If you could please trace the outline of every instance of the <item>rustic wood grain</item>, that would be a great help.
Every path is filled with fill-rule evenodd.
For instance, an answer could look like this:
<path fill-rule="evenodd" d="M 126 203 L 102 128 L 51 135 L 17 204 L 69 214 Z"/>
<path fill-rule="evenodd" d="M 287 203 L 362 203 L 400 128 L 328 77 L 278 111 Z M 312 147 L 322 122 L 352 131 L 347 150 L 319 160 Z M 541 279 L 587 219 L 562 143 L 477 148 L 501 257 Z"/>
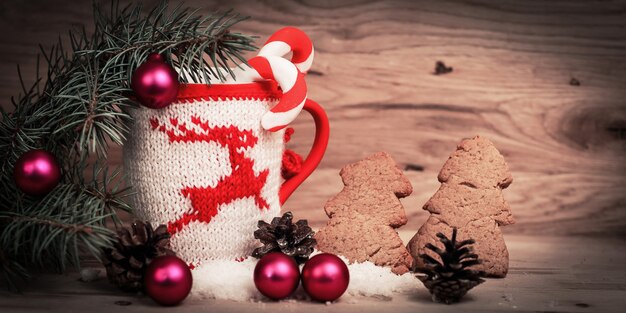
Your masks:
<path fill-rule="evenodd" d="M 626 1 L 337 1 L 194 1 L 185 4 L 204 7 L 203 12 L 230 7 L 253 18 L 239 26 L 238 31 L 260 35 L 260 43 L 282 25 L 294 25 L 302 28 L 313 38 L 317 52 L 312 74 L 307 77 L 311 96 L 325 107 L 331 118 L 331 143 L 320 170 L 297 191 L 287 204 L 288 208 L 320 225 L 326 220 L 321 208 L 326 199 L 341 188 L 337 172 L 341 166 L 379 150 L 389 151 L 402 166 L 411 164 L 424 169 L 420 172 L 408 171 L 416 193 L 405 200 L 410 219 L 407 229 L 416 229 L 426 216 L 420 205 L 437 190 L 436 173 L 461 138 L 480 134 L 491 139 L 509 162 L 515 181 L 505 192 L 518 223 L 505 228 L 507 232 L 573 234 L 626 234 L 626 79 Z M 71 25 L 91 22 L 90 1 L 33 1 L 3 1 L 0 5 L 0 103 L 7 108 L 9 97 L 17 94 L 19 85 L 14 71 L 16 62 L 21 64 L 27 77 L 33 74 L 38 42 L 48 46 Z M 311 141 L 312 127 L 310 118 L 304 115 L 296 121 L 295 150 L 304 153 Z M 451 73 L 434 76 L 435 62 L 440 60 L 454 69 Z M 110 158 L 111 164 L 119 164 L 121 153 L 117 148 Z M 149 7 L 154 1 L 144 1 Z"/>
<path fill-rule="evenodd" d="M 414 291 L 394 295 L 392 299 L 355 298 L 345 297 L 330 305 L 305 301 L 261 302 L 239 302 L 193 298 L 187 299 L 181 306 L 165 308 L 159 307 L 148 298 L 120 292 L 107 282 L 102 271 L 100 279 L 89 283 L 80 282 L 78 272 L 65 275 L 39 275 L 20 296 L 0 289 L 0 312 L 7 312 L 143 312 L 162 309 L 171 313 L 194 312 L 393 312 L 401 313 L 408 312 L 565 312 L 622 312 L 626 304 L 626 281 L 623 274 L 626 270 L 626 265 L 620 261 L 626 258 L 626 250 L 614 248 L 623 246 L 623 241 L 577 237 L 549 237 L 540 239 L 534 236 L 507 235 L 506 239 L 509 247 L 511 267 L 506 279 L 490 279 L 470 292 L 459 304 L 445 305 L 433 303 L 423 285 L 416 285 Z M 399 232 L 405 241 L 412 236 L 413 232 Z M 115 305 L 119 301 L 129 305 L 122 307 Z"/>

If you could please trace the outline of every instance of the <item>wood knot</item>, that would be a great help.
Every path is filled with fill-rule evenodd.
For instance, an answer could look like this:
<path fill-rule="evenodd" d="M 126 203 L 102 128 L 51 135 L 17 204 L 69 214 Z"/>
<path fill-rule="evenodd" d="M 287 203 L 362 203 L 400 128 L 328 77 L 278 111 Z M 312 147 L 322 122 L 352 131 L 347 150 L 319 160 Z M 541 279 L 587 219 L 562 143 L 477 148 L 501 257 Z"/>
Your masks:
<path fill-rule="evenodd" d="M 559 129 L 567 138 L 582 148 L 585 149 L 605 147 L 623 144 L 626 140 L 626 111 L 622 109 L 618 109 L 614 107 L 597 107 L 593 106 L 574 110 L 569 110 L 561 119 Z M 622 146 L 626 148 L 626 144 Z"/>

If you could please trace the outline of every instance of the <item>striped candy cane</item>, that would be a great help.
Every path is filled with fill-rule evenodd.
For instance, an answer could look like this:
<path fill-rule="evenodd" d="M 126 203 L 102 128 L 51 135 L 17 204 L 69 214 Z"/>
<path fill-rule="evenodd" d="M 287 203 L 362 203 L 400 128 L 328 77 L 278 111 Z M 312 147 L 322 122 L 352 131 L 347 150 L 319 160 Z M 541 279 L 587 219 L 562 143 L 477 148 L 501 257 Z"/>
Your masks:
<path fill-rule="evenodd" d="M 261 79 L 275 80 L 282 89 L 283 95 L 277 104 L 262 116 L 261 124 L 264 129 L 271 131 L 277 131 L 284 128 L 296 118 L 302 109 L 307 97 L 307 86 L 304 78 L 304 74 L 297 69 L 294 64 L 283 58 L 275 56 L 268 56 L 264 57 L 258 56 L 247 61 L 255 70 Z"/>
<path fill-rule="evenodd" d="M 304 73 L 308 71 L 312 65 L 314 56 L 314 49 L 310 38 L 300 29 L 293 27 L 284 27 L 273 34 L 259 51 L 258 56 L 284 56 L 291 52 L 292 52 L 291 62 L 295 64 L 298 69 Z"/>
<path fill-rule="evenodd" d="M 235 73 L 238 82 L 248 82 L 266 80 L 275 80 L 283 91 L 283 95 L 278 104 L 273 107 L 262 117 L 261 124 L 264 129 L 271 131 L 277 131 L 284 128 L 296 118 L 301 111 L 307 98 L 307 88 L 304 76 L 311 66 L 313 61 L 314 51 L 310 38 L 302 31 L 293 27 L 286 27 L 273 34 L 259 52 L 258 56 L 247 61 L 251 68 L 238 69 Z M 292 57 L 290 62 L 282 57 L 292 51 Z"/>

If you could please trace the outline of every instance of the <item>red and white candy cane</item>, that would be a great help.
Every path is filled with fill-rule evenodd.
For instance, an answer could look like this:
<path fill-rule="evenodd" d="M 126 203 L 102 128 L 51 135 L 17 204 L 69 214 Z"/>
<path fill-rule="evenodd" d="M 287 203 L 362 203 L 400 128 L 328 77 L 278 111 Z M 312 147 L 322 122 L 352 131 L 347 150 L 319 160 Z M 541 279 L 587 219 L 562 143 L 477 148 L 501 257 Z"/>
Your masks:
<path fill-rule="evenodd" d="M 261 122 L 263 128 L 270 131 L 277 131 L 284 128 L 296 118 L 301 111 L 307 98 L 307 88 L 304 75 L 312 65 L 314 50 L 310 38 L 302 31 L 294 27 L 285 27 L 273 34 L 261 49 L 257 57 L 251 59 L 247 62 L 252 68 L 238 69 L 235 74 L 238 82 L 269 80 L 275 80 L 283 91 L 283 96 L 278 103 L 263 116 Z M 291 62 L 282 57 L 292 51 Z"/>
<path fill-rule="evenodd" d="M 295 65 L 282 57 L 274 56 L 257 56 L 248 61 L 249 65 L 253 68 L 258 75 L 258 79 L 254 79 L 255 81 L 262 80 L 274 80 L 281 87 L 283 94 L 278 103 L 266 113 L 262 117 L 261 124 L 264 129 L 271 131 L 277 131 L 284 128 L 296 118 L 301 111 L 307 98 L 307 86 L 304 78 L 304 74 L 297 69 Z"/>
<path fill-rule="evenodd" d="M 258 56 L 284 56 L 291 52 L 292 52 L 291 62 L 295 64 L 298 69 L 304 73 L 308 71 L 312 65 L 314 56 L 314 50 L 313 45 L 309 37 L 300 29 L 293 27 L 284 27 L 273 34 L 259 51 Z"/>

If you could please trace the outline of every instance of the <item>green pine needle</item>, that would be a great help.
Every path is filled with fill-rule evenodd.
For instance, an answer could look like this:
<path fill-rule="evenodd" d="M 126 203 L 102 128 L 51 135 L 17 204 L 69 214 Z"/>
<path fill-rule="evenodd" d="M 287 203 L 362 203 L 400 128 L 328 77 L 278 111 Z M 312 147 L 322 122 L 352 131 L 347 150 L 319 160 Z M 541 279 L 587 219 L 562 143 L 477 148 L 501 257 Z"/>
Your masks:
<path fill-rule="evenodd" d="M 229 11 L 202 17 L 196 10 L 177 5 L 171 8 L 163 1 L 147 13 L 140 3 L 122 7 L 114 0 L 107 9 L 95 1 L 93 6 L 94 22 L 93 33 L 88 33 L 83 26 L 72 29 L 65 39 L 61 38 L 50 49 L 41 46 L 33 85 L 27 85 L 18 66 L 18 74 L 21 84 L 20 94 L 12 99 L 13 111 L 0 110 L 0 273 L 0 282 L 5 281 L 10 288 L 15 289 L 19 280 L 29 278 L 28 269 L 34 267 L 50 270 L 64 271 L 68 266 L 79 266 L 81 257 L 87 255 L 98 258 L 102 249 L 111 245 L 115 234 L 105 226 L 108 220 L 119 226 L 118 210 L 133 212 L 127 198 L 132 195 L 132 189 L 126 185 L 120 169 L 109 170 L 106 165 L 109 144 L 122 145 L 129 135 L 130 113 L 138 105 L 131 98 L 130 80 L 134 71 L 152 52 L 162 53 L 177 70 L 188 75 L 179 75 L 182 83 L 202 81 L 223 80 L 233 74 L 230 68 L 245 62 L 244 53 L 255 50 L 254 37 L 230 31 L 232 27 L 247 18 Z M 13 180 L 13 166 L 23 153 L 34 149 L 44 149 L 53 153 L 61 164 L 63 175 L 62 183 L 44 197 L 27 196 L 17 188 Z M 225 73 L 215 68 L 228 69 Z"/>

